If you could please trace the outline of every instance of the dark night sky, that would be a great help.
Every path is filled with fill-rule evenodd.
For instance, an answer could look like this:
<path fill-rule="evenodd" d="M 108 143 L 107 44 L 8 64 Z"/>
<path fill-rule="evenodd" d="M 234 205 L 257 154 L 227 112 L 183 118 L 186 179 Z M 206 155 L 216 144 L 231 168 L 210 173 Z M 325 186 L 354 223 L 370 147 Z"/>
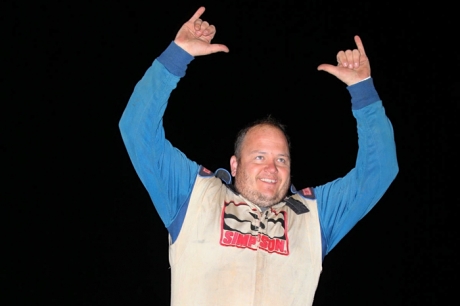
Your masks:
<path fill-rule="evenodd" d="M 319 185 L 344 175 L 354 166 L 357 147 L 356 130 L 345 85 L 330 75 L 315 70 L 320 63 L 336 63 L 335 55 L 339 50 L 353 48 L 353 35 L 360 34 L 370 60 L 374 81 L 395 131 L 400 173 L 380 202 L 339 244 L 326 258 L 314 305 L 440 305 L 454 289 L 457 262 L 452 256 L 458 239 L 453 227 L 454 205 L 459 203 L 458 194 L 450 193 L 449 179 L 457 168 L 454 147 L 458 120 L 449 119 L 458 112 L 458 93 L 453 94 L 455 85 L 438 67 L 449 59 L 438 49 L 439 41 L 428 33 L 431 15 L 405 9 L 393 3 L 327 1 L 245 1 L 168 1 L 160 6 L 153 1 L 100 4 L 93 2 L 56 2 L 52 4 L 9 4 L 2 16 L 7 25 L 6 43 L 2 48 L 5 71 L 2 78 L 4 103 L 1 151 L 5 165 L 3 173 L 9 182 L 3 185 L 7 213 L 4 250 L 12 258 L 5 262 L 3 305 L 65 305 L 168 305 L 170 292 L 167 232 L 131 164 L 118 131 L 118 122 L 135 85 L 152 62 L 167 46 L 183 23 L 203 4 L 208 9 L 202 18 L 216 25 L 218 34 L 213 41 L 226 44 L 231 53 L 196 58 L 172 95 L 164 119 L 167 138 L 190 158 L 210 169 L 227 168 L 236 132 L 251 121 L 271 113 L 286 124 L 293 143 L 293 182 L 298 188 Z"/>

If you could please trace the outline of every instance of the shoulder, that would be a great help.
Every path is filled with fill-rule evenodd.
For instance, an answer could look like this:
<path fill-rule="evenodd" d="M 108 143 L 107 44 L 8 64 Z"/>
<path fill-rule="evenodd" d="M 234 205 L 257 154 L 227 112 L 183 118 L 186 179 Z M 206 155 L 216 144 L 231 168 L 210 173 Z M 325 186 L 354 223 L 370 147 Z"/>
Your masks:
<path fill-rule="evenodd" d="M 298 215 L 304 214 L 310 212 L 311 205 L 315 205 L 316 200 L 313 188 L 308 187 L 301 190 L 297 191 L 294 186 L 291 186 L 292 195 L 287 197 L 285 200 L 286 205 L 293 211 Z"/>
<path fill-rule="evenodd" d="M 198 172 L 198 176 L 204 178 L 210 178 L 215 177 L 220 179 L 223 183 L 227 184 L 231 184 L 232 182 L 232 178 L 230 174 L 226 169 L 220 168 L 213 172 L 205 167 L 201 165 Z"/>

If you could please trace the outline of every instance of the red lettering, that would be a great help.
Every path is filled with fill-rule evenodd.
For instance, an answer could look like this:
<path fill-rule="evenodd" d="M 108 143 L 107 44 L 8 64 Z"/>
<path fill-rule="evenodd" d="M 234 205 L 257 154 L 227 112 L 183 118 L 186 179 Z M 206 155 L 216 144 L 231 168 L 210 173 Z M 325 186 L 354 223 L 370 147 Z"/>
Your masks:
<path fill-rule="evenodd" d="M 276 239 L 276 242 L 275 251 L 282 253 L 285 253 L 285 248 L 284 250 L 285 245 L 285 241 L 284 240 Z"/>
<path fill-rule="evenodd" d="M 232 239 L 231 245 L 236 245 L 238 239 L 240 235 L 238 232 L 234 232 L 233 241 Z"/>
<path fill-rule="evenodd" d="M 288 255 L 289 253 L 286 249 L 287 245 L 285 240 L 274 238 L 273 239 L 265 235 L 261 234 L 254 236 L 250 234 L 242 234 L 238 232 L 228 231 L 223 231 L 221 241 L 222 245 L 234 246 L 244 248 L 249 248 L 253 250 L 257 250 L 257 242 L 259 242 L 259 248 L 268 252 L 271 253 L 275 252 L 281 254 Z"/>
<path fill-rule="evenodd" d="M 262 235 L 260 235 L 260 248 L 266 249 L 268 246 L 268 238 L 266 236 Z"/>
<path fill-rule="evenodd" d="M 224 236 L 222 240 L 222 243 L 227 244 L 227 245 L 231 243 L 233 236 L 234 232 L 229 231 L 225 231 Z"/>
<path fill-rule="evenodd" d="M 254 244 L 255 245 L 257 241 L 256 236 L 253 236 L 251 235 L 248 242 L 247 246 L 251 248 L 254 248 Z"/>
<path fill-rule="evenodd" d="M 239 234 L 238 237 L 236 244 L 237 246 L 241 246 L 245 247 L 247 245 L 249 238 L 250 235 L 248 234 L 244 234 L 246 235 Z"/>
<path fill-rule="evenodd" d="M 273 252 L 273 251 L 275 247 L 275 241 L 273 239 L 269 239 L 268 250 L 269 252 Z"/>

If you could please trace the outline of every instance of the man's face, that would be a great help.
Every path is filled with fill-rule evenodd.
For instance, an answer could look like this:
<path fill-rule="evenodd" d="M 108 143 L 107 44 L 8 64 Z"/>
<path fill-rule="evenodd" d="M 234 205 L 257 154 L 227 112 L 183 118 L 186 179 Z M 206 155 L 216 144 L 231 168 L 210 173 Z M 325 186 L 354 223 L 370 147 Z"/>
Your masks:
<path fill-rule="evenodd" d="M 283 132 L 273 126 L 265 125 L 259 125 L 250 129 L 247 133 L 243 141 L 239 160 L 233 155 L 230 161 L 232 174 L 235 178 L 235 187 L 244 197 L 260 207 L 267 207 L 279 203 L 286 196 L 290 183 L 290 158 L 288 144 Z"/>

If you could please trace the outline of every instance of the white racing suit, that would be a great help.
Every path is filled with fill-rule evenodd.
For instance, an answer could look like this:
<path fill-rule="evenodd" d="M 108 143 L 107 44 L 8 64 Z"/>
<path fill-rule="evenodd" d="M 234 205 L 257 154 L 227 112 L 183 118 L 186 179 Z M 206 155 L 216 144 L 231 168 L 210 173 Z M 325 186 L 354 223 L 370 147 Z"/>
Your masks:
<path fill-rule="evenodd" d="M 156 209 L 170 234 L 170 259 L 172 278 L 171 305 L 312 305 L 322 266 L 322 259 L 340 240 L 380 199 L 398 172 L 392 126 L 385 113 L 371 78 L 348 87 L 352 97 L 352 110 L 358 124 L 358 155 L 355 167 L 344 177 L 314 188 L 305 188 L 299 191 L 291 188 L 292 195 L 264 211 L 234 191 L 229 173 L 222 170 L 216 171 L 217 177 L 210 171 L 192 161 L 165 139 L 162 118 L 170 94 L 185 71 L 192 57 L 172 42 L 162 55 L 156 60 L 136 86 L 120 122 L 122 136 L 135 169 L 151 197 Z"/>

